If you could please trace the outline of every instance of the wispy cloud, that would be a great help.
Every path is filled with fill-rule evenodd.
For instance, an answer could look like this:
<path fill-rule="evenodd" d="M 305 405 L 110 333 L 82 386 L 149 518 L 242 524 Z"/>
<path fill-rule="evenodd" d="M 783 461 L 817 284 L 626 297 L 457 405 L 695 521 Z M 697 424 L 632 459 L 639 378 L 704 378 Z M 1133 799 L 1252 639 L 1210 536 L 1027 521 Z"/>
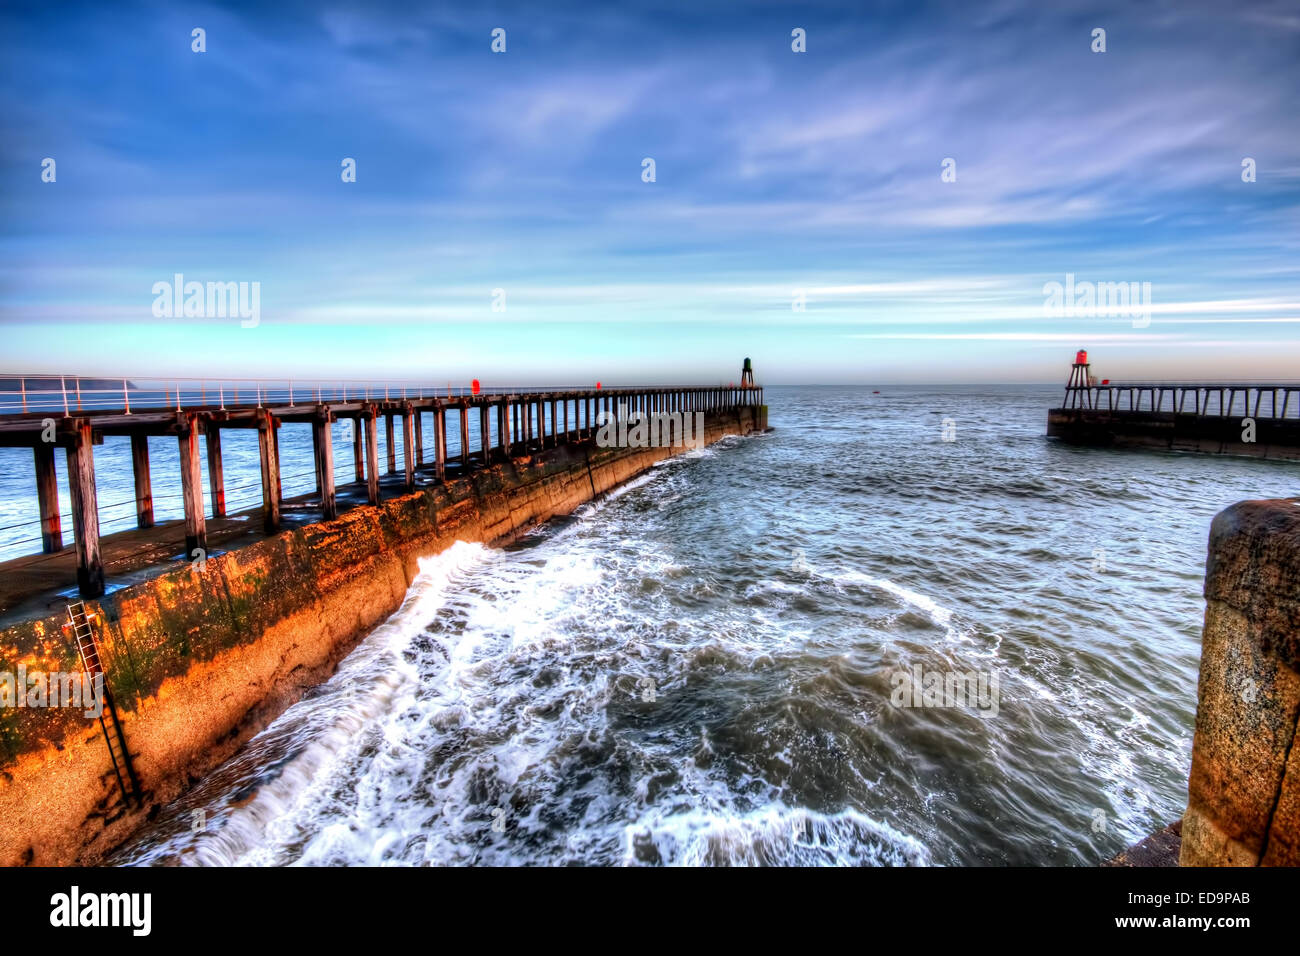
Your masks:
<path fill-rule="evenodd" d="M 192 353 L 227 366 L 250 362 L 249 336 L 218 334 L 212 321 L 153 320 L 149 285 L 178 271 L 204 279 L 261 281 L 265 321 L 256 334 L 283 347 L 277 362 L 305 367 L 327 358 L 291 343 L 307 327 L 319 328 L 334 353 L 370 367 L 536 362 L 538 377 L 589 368 L 642 369 L 655 353 L 698 371 L 729 363 L 739 350 L 785 379 L 878 377 L 898 368 L 928 380 L 969 375 L 973 359 L 1018 364 L 1024 379 L 1056 377 L 1055 346 L 1155 350 L 1162 365 L 1197 367 L 1211 341 L 1255 349 L 1261 377 L 1278 373 L 1297 356 L 1282 334 L 1300 312 L 1300 74 L 1294 5 L 1266 0 L 1233 4 L 953 3 L 872 11 L 834 2 L 798 9 L 704 4 L 671 19 L 649 5 L 498 5 L 488 12 L 354 3 L 265 7 L 220 4 L 180 10 L 153 3 L 0 12 L 0 49 L 11 68 L 0 81 L 0 312 L 8 363 L 46 370 L 149 355 L 162 367 Z M 1151 281 L 1153 328 L 1129 335 L 1115 319 L 1063 326 L 1044 315 L 1042 285 L 1069 272 L 1094 281 Z M 1091 25 L 1108 29 L 1108 53 L 1089 51 Z M 808 53 L 790 52 L 791 26 L 808 29 Z M 490 52 L 491 27 L 508 29 L 508 53 Z M 189 30 L 208 29 L 208 53 L 191 53 Z M 58 183 L 40 182 L 41 159 L 58 159 Z M 342 158 L 357 160 L 357 183 L 340 182 Z M 50 348 L 51 328 L 86 330 Z M 1257 182 L 1241 181 L 1242 158 L 1256 160 Z M 940 180 L 942 159 L 956 160 L 956 182 Z M 493 289 L 506 289 L 507 311 L 490 310 Z M 656 182 L 641 181 L 643 158 L 656 160 Z M 392 355 L 391 341 L 422 342 Z"/>

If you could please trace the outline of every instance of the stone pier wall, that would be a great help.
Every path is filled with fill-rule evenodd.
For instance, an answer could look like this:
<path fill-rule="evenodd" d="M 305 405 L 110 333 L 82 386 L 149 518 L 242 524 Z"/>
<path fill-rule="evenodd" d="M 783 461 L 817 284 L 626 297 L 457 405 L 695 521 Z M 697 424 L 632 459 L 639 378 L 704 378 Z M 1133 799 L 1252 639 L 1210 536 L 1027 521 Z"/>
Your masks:
<path fill-rule="evenodd" d="M 1094 447 L 1141 448 L 1181 452 L 1193 452 L 1285 460 L 1300 460 L 1300 419 L 1277 420 L 1263 418 L 1257 419 L 1252 442 L 1242 441 L 1246 433 L 1242 416 L 1222 417 L 1166 412 L 1075 409 L 1050 409 L 1048 417 L 1047 436 L 1067 443 Z"/>
<path fill-rule="evenodd" d="M 1183 819 L 1180 865 L 1300 866 L 1300 747 L 1296 746 L 1300 704 L 1300 499 L 1239 502 L 1216 516 L 1211 528 L 1205 588 L 1206 607 L 1188 807 Z"/>

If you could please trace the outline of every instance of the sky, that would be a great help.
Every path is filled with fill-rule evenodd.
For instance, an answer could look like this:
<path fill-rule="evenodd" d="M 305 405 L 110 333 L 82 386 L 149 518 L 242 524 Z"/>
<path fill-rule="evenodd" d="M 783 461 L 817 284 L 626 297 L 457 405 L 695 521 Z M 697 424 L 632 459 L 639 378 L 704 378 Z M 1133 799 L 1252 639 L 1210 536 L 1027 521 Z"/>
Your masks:
<path fill-rule="evenodd" d="M 1300 379 L 1300 5 L 1293 2 L 1084 2 L 696 3 L 684 4 L 46 4 L 5 7 L 0 23 L 0 372 L 123 376 L 390 378 L 528 385 L 731 382 L 749 355 L 761 384 L 1064 382 L 1076 348 L 1088 348 L 1097 374 L 1116 380 Z M 183 281 L 258 283 L 257 317 L 159 314 L 155 285 Z M 1142 310 L 1051 309 L 1048 289 L 1069 283 L 1136 283 Z"/>

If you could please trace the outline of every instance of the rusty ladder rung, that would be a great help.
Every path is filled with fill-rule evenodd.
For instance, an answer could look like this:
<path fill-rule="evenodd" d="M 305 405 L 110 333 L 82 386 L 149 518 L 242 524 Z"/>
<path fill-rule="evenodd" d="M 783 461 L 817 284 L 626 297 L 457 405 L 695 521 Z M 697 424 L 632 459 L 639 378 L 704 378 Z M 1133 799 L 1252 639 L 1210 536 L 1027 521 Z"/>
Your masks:
<path fill-rule="evenodd" d="M 102 709 L 98 717 L 123 798 L 128 807 L 141 805 L 139 782 L 131 762 L 124 735 L 112 697 L 105 678 L 103 685 Z M 91 626 L 86 615 L 84 601 L 67 605 L 70 626 L 76 641 L 83 668 L 92 680 L 96 675 L 105 676 Z M 109 721 L 105 721 L 104 711 L 108 713 Z"/>

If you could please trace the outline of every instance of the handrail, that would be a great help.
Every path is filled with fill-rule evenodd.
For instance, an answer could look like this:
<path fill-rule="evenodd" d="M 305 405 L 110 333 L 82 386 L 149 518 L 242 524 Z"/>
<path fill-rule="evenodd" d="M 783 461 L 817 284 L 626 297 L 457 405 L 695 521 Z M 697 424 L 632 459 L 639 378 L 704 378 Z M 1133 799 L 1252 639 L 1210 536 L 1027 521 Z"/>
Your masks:
<path fill-rule="evenodd" d="M 1300 380 L 1284 381 L 1275 381 L 1269 380 L 1244 382 L 1240 381 L 1207 382 L 1165 381 L 1156 380 L 1128 382 L 1111 380 L 1103 384 L 1099 382 L 1087 385 L 1067 385 L 1066 388 L 1071 390 L 1120 388 L 1148 388 L 1171 389 L 1179 388 L 1240 389 L 1300 389 Z"/>
<path fill-rule="evenodd" d="M 1065 385 L 1064 411 L 1104 411 L 1108 413 L 1144 412 L 1164 413 L 1164 395 L 1168 393 L 1171 414 L 1210 417 L 1211 397 L 1218 393 L 1216 418 L 1235 415 L 1238 393 L 1242 394 L 1242 415 L 1276 422 L 1300 418 L 1300 401 L 1294 405 L 1294 417 L 1290 412 L 1292 408 L 1292 394 L 1300 391 L 1300 382 L 1114 382 L 1081 384 L 1073 381 Z M 1185 412 L 1186 400 L 1189 393 L 1193 395 L 1192 409 Z M 1125 391 L 1130 399 L 1128 409 L 1121 405 Z M 1279 415 L 1277 401 L 1279 392 L 1283 398 Z M 1149 394 L 1150 399 L 1143 408 L 1144 398 Z M 1267 414 L 1261 414 L 1267 404 Z"/>
<path fill-rule="evenodd" d="M 0 383 L 16 382 L 17 388 L 0 388 L 0 414 L 20 414 L 36 412 L 60 412 L 65 418 L 76 412 L 120 410 L 127 415 L 139 410 L 193 407 L 227 407 L 227 403 L 251 407 L 281 403 L 296 408 L 305 394 L 315 399 L 314 404 L 380 401 L 381 389 L 386 401 L 473 398 L 471 386 L 409 379 L 270 379 L 231 377 L 209 378 L 185 378 L 72 376 L 56 374 L 0 373 Z M 742 388 L 733 383 L 703 384 L 602 384 L 598 387 L 587 385 L 544 386 L 496 384 L 480 386 L 479 396 L 572 392 L 592 395 L 617 392 L 734 389 L 751 393 L 757 386 Z M 240 403 L 240 390 L 253 401 Z"/>

